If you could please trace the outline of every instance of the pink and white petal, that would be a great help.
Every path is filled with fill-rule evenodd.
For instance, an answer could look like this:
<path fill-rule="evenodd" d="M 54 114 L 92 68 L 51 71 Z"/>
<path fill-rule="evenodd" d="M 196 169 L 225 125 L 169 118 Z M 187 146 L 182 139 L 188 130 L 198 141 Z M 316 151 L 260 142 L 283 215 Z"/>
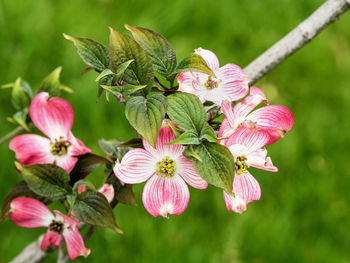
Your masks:
<path fill-rule="evenodd" d="M 242 199 L 238 197 L 235 197 L 231 195 L 228 195 L 224 190 L 223 192 L 223 196 L 226 207 L 228 211 L 234 211 L 234 212 L 242 214 L 243 212 L 247 210 L 247 203 Z"/>
<path fill-rule="evenodd" d="M 247 157 L 247 162 L 249 165 L 259 169 L 261 169 L 273 172 L 277 172 L 278 170 L 278 168 L 273 165 L 271 160 L 270 157 L 266 157 L 267 155 L 267 150 L 265 149 L 259 149 L 255 151 L 250 153 Z"/>
<path fill-rule="evenodd" d="M 71 144 L 71 145 L 68 149 L 68 153 L 71 155 L 76 156 L 83 155 L 88 153 L 91 152 L 91 149 L 87 148 L 84 143 L 80 140 L 74 137 L 73 133 L 71 132 L 70 131 L 67 139 Z"/>
<path fill-rule="evenodd" d="M 210 69 L 214 70 L 219 69 L 220 66 L 219 61 L 216 55 L 211 51 L 206 49 L 200 48 L 196 49 L 195 48 L 195 53 L 201 56 L 205 61 Z"/>
<path fill-rule="evenodd" d="M 112 202 L 115 194 L 114 189 L 114 187 L 110 184 L 103 184 L 101 188 L 98 191 L 104 195 L 110 204 Z"/>
<path fill-rule="evenodd" d="M 257 180 L 247 171 L 246 170 L 246 173 L 239 174 L 241 175 L 235 174 L 235 175 L 233 183 L 233 192 L 235 196 L 240 198 L 246 202 L 247 204 L 255 200 L 259 200 L 261 195 L 261 191 L 260 186 Z"/>
<path fill-rule="evenodd" d="M 35 199 L 26 197 L 18 197 L 11 201 L 9 214 L 8 215 L 11 221 L 15 224 L 19 226 L 29 228 L 44 227 L 48 227 L 54 218 L 53 214 L 51 212 L 46 205 L 39 201 Z"/>
<path fill-rule="evenodd" d="M 70 155 L 68 154 L 67 154 L 60 156 L 56 156 L 55 159 L 56 165 L 59 166 L 68 172 L 68 173 L 71 172 L 78 160 L 78 158 Z"/>
<path fill-rule="evenodd" d="M 52 246 L 54 246 L 58 247 L 60 244 L 62 239 L 62 235 L 59 234 L 55 232 L 51 231 L 48 228 L 42 240 L 40 247 L 41 250 L 45 250 Z"/>
<path fill-rule="evenodd" d="M 202 178 L 199 176 L 194 167 L 191 160 L 190 160 L 183 155 L 178 158 L 177 163 L 177 168 L 176 173 L 180 175 L 185 181 L 187 183 L 193 187 L 197 189 L 205 189 L 208 187 L 208 183 Z"/>
<path fill-rule="evenodd" d="M 77 189 L 78 194 L 80 194 L 86 191 L 87 190 L 86 185 L 79 185 Z"/>
<path fill-rule="evenodd" d="M 145 150 L 149 152 L 153 155 L 156 160 L 156 162 L 160 161 L 166 156 L 167 156 L 171 159 L 175 159 L 177 157 L 181 155 L 185 148 L 185 147 L 180 144 L 169 145 L 165 145 L 168 143 L 176 139 L 176 137 L 173 131 L 169 125 L 165 122 L 164 122 L 159 131 L 156 143 L 156 148 L 154 148 L 148 143 L 146 139 L 143 138 L 143 143 Z"/>
<path fill-rule="evenodd" d="M 215 72 L 217 79 L 221 80 L 218 88 L 211 90 L 214 91 L 219 92 L 219 89 L 223 97 L 221 100 L 236 101 L 246 96 L 249 90 L 249 79 L 247 76 L 239 66 L 232 64 L 227 64 L 216 71 Z"/>
<path fill-rule="evenodd" d="M 247 126 L 243 125 L 235 131 L 228 139 L 226 143 L 226 146 L 230 147 L 231 145 L 238 144 L 246 146 L 246 150 L 245 154 L 248 155 L 248 154 L 257 150 L 263 147 L 269 142 L 270 138 L 269 134 L 266 131 L 253 128 L 245 127 Z"/>
<path fill-rule="evenodd" d="M 189 71 L 191 72 L 183 72 L 179 73 L 177 80 L 177 81 L 179 84 L 179 88 L 178 90 L 182 92 L 185 92 L 193 94 L 198 94 L 198 91 L 196 83 L 198 83 L 199 79 L 199 73 Z"/>
<path fill-rule="evenodd" d="M 67 227 L 73 230 L 75 230 L 77 226 L 77 225 L 80 221 L 75 217 L 73 216 L 69 216 L 65 215 L 59 211 L 57 210 L 53 210 L 56 215 L 56 219 L 59 220 L 63 220 L 65 225 L 65 227 Z"/>
<path fill-rule="evenodd" d="M 73 260 L 79 256 L 84 256 L 85 258 L 90 254 L 90 250 L 85 247 L 83 239 L 77 227 L 75 230 L 69 228 L 64 230 L 63 235 L 63 236 L 65 240 L 68 253 L 70 259 Z"/>
<path fill-rule="evenodd" d="M 145 181 L 151 177 L 156 171 L 156 164 L 157 162 L 152 155 L 152 154 L 145 150 L 137 148 L 138 149 L 133 149 L 126 153 L 120 163 L 118 160 L 113 170 L 118 179 L 125 183 L 130 184 L 134 184 L 141 183 Z"/>
<path fill-rule="evenodd" d="M 223 121 L 219 131 L 219 137 L 228 137 L 234 132 L 237 127 L 235 117 L 233 112 L 232 103 L 232 102 L 226 100 L 222 102 L 221 106 L 221 110 L 225 116 L 225 117 L 224 121 Z"/>
<path fill-rule="evenodd" d="M 24 165 L 41 164 L 53 163 L 54 159 L 54 155 L 51 153 L 50 140 L 44 137 L 34 134 L 25 134 L 14 137 L 9 144 L 9 148 L 14 151 L 19 162 Z"/>
<path fill-rule="evenodd" d="M 270 105 L 258 109 L 254 111 L 247 116 L 247 119 L 257 123 L 258 128 L 265 129 L 270 133 L 271 138 L 268 144 L 270 144 L 283 137 L 285 133 L 289 131 L 292 127 L 294 123 L 294 118 L 292 112 L 286 107 L 279 105 Z"/>
<path fill-rule="evenodd" d="M 53 140 L 55 139 L 59 139 L 60 136 L 67 138 L 68 134 L 72 127 L 73 123 L 74 115 L 72 107 L 69 102 L 59 97 L 55 97 L 49 98 L 49 94 L 46 92 L 41 92 L 35 96 L 31 103 L 29 112 L 32 120 L 35 126 L 45 134 Z"/>
<path fill-rule="evenodd" d="M 147 182 L 143 190 L 142 198 L 145 208 L 149 213 L 155 217 L 160 216 L 167 218 L 169 214 L 174 214 L 178 215 L 182 213 L 187 207 L 189 200 L 190 196 L 188 187 L 184 181 L 179 175 L 175 175 L 169 178 L 164 178 L 157 175 L 153 175 Z"/>

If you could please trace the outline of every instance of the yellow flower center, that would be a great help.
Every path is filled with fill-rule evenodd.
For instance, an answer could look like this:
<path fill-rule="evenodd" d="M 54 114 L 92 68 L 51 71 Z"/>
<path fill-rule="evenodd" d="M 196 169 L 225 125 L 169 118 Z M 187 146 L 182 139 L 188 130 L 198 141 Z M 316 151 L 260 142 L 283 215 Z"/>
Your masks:
<path fill-rule="evenodd" d="M 49 230 L 55 232 L 59 234 L 62 234 L 64 229 L 64 225 L 63 222 L 59 221 L 52 220 L 52 221 L 49 226 Z"/>
<path fill-rule="evenodd" d="M 68 141 L 63 139 L 65 138 L 61 137 L 60 136 L 59 140 L 55 139 L 55 142 L 50 142 L 51 149 L 51 153 L 54 155 L 60 155 L 58 156 L 65 155 L 67 152 L 68 147 L 72 144 Z"/>
<path fill-rule="evenodd" d="M 205 82 L 204 86 L 208 89 L 213 89 L 218 88 L 218 84 L 222 81 L 220 80 L 213 80 L 211 76 L 209 76 L 207 81 Z"/>
<path fill-rule="evenodd" d="M 246 162 L 247 158 L 244 156 L 239 156 L 236 158 L 235 165 L 235 170 L 236 174 L 238 174 L 239 175 L 243 173 L 247 173 L 247 169 L 249 168 L 249 164 L 247 163 Z"/>
<path fill-rule="evenodd" d="M 176 169 L 176 162 L 168 158 L 170 157 L 166 156 L 161 162 L 157 162 L 157 167 L 156 174 L 163 177 L 164 178 L 168 178 L 174 176 Z"/>

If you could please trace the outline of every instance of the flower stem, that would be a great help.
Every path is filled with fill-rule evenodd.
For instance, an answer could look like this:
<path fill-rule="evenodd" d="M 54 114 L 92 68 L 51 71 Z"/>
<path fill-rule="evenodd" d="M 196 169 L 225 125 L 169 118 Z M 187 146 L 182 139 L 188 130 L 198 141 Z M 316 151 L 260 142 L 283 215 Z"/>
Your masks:
<path fill-rule="evenodd" d="M 13 130 L 4 136 L 0 139 L 0 144 L 1 144 L 15 136 L 19 133 L 25 130 L 24 129 L 22 126 L 19 126 L 17 127 Z"/>

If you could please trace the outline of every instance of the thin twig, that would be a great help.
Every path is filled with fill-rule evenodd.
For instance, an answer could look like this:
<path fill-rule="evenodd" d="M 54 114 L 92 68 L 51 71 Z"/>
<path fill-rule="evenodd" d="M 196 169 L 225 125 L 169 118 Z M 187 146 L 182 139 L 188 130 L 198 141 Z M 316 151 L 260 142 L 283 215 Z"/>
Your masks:
<path fill-rule="evenodd" d="M 22 126 L 19 126 L 17 127 L 9 133 L 4 136 L 0 139 L 0 144 L 1 144 L 10 139 L 19 133 L 25 130 L 24 129 Z"/>
<path fill-rule="evenodd" d="M 244 70 L 251 80 L 250 85 L 254 83 L 296 51 L 312 39 L 324 28 L 329 24 L 339 18 L 340 15 L 350 9 L 350 0 L 329 0 L 313 13 L 313 14 L 287 35 L 268 50 L 247 66 Z M 35 263 L 40 262 L 46 258 L 53 250 L 45 251 L 40 251 L 40 245 L 43 235 L 41 235 L 37 240 L 27 246 L 11 263 Z M 91 236 L 92 233 L 88 235 Z"/>
<path fill-rule="evenodd" d="M 251 80 L 250 85 L 254 84 L 256 82 L 291 55 L 310 41 L 327 26 L 338 19 L 341 15 L 350 9 L 350 0 L 328 0 L 305 20 L 289 33 L 247 66 L 244 70 Z"/>
<path fill-rule="evenodd" d="M 64 247 L 64 241 L 62 240 L 60 245 L 58 249 L 58 252 L 57 263 L 66 263 L 67 261 L 65 260 Z"/>

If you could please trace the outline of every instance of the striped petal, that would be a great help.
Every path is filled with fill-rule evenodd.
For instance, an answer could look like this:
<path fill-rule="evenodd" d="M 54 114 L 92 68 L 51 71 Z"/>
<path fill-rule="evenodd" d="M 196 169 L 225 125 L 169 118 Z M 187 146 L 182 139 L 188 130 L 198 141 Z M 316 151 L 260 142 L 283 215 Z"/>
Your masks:
<path fill-rule="evenodd" d="M 50 140 L 44 137 L 34 134 L 24 134 L 16 137 L 12 139 L 9 145 L 9 148 L 14 151 L 19 162 L 24 165 L 41 164 L 53 163 L 55 156 L 51 153 Z"/>
<path fill-rule="evenodd" d="M 88 153 L 92 151 L 91 150 L 85 146 L 83 142 L 76 138 L 74 136 L 72 132 L 69 132 L 67 140 L 71 143 L 71 145 L 68 149 L 68 154 L 75 156 L 83 155 Z"/>
<path fill-rule="evenodd" d="M 167 179 L 157 175 L 153 175 L 150 179 L 146 184 L 143 190 L 142 198 L 145 208 L 149 213 L 155 217 L 162 216 L 168 218 L 169 214 L 174 214 L 178 215 L 182 213 L 187 207 L 189 200 L 190 196 L 188 188 L 185 182 L 180 176 L 176 175 Z"/>
<path fill-rule="evenodd" d="M 31 103 L 29 112 L 32 120 L 35 126 L 45 134 L 52 140 L 57 139 L 60 137 L 67 138 L 68 134 L 72 127 L 74 115 L 72 107 L 67 101 L 61 98 L 55 97 L 49 98 L 49 94 L 46 92 L 41 92 L 35 96 Z"/>
<path fill-rule="evenodd" d="M 70 259 L 73 260 L 79 256 L 82 256 L 87 257 L 90 253 L 90 249 L 87 249 L 84 244 L 84 240 L 79 232 L 78 228 L 73 229 L 69 228 L 65 228 L 64 233 L 63 231 L 63 236 L 65 240 L 68 253 Z"/>
<path fill-rule="evenodd" d="M 270 157 L 267 157 L 267 150 L 265 149 L 259 149 L 255 151 L 250 153 L 247 157 L 247 162 L 249 165 L 259 169 L 261 169 L 273 172 L 277 172 L 278 170 L 278 168 L 273 165 L 271 160 Z"/>
<path fill-rule="evenodd" d="M 208 75 L 202 73 L 194 72 L 180 72 L 178 76 L 177 81 L 179 84 L 179 91 L 188 93 L 193 94 L 200 97 L 201 93 L 200 89 L 201 90 L 200 86 L 199 77 L 200 74 L 206 75 L 206 79 L 208 76 Z"/>
<path fill-rule="evenodd" d="M 54 162 L 55 160 L 56 165 L 61 167 L 69 173 L 74 167 L 79 158 L 75 157 L 74 157 L 68 154 L 64 154 L 66 155 L 59 156 L 55 156 Z"/>
<path fill-rule="evenodd" d="M 197 189 L 205 189 L 208 187 L 208 183 L 198 175 L 198 174 L 194 168 L 191 160 L 182 155 L 178 160 L 177 169 L 177 174 L 179 174 L 185 181 L 187 183 L 193 187 Z"/>
<path fill-rule="evenodd" d="M 226 206 L 227 210 L 231 210 L 235 212 L 240 213 L 244 212 L 247 208 L 248 203 L 253 202 L 251 201 L 259 200 L 261 195 L 261 190 L 259 184 L 255 178 L 248 172 L 239 175 L 235 174 L 233 185 L 233 190 L 234 196 L 228 195 L 224 190 L 224 199 Z"/>
<path fill-rule="evenodd" d="M 292 112 L 287 108 L 283 106 L 279 105 L 270 105 L 258 109 L 254 111 L 247 116 L 247 120 L 249 120 L 256 123 L 258 129 L 264 129 L 269 132 L 270 136 L 270 140 L 269 140 L 268 144 L 271 144 L 283 137 L 285 133 L 289 131 L 292 127 L 294 123 L 294 118 Z"/>
<path fill-rule="evenodd" d="M 216 55 L 211 51 L 206 49 L 199 48 L 195 50 L 195 53 L 201 56 L 205 61 L 210 69 L 214 70 L 219 69 L 220 65 L 219 66 L 219 61 Z"/>
<path fill-rule="evenodd" d="M 135 184 L 140 183 L 145 181 L 153 175 L 156 171 L 156 161 L 152 155 L 147 151 L 143 149 L 138 149 L 133 149 L 126 153 L 120 163 L 118 160 L 114 168 L 114 172 L 118 179 L 123 182 L 129 184 Z"/>
<path fill-rule="evenodd" d="M 185 147 L 180 144 L 169 145 L 165 145 L 168 143 L 176 139 L 176 137 L 173 131 L 169 125 L 165 123 L 164 123 L 160 129 L 158 135 L 156 143 L 156 148 L 154 148 L 148 143 L 146 139 L 143 138 L 143 143 L 145 150 L 151 153 L 157 161 L 161 161 L 165 156 L 167 156 L 172 159 L 176 159 L 177 157 L 181 155 L 185 148 Z"/>
<path fill-rule="evenodd" d="M 52 246 L 54 246 L 58 247 L 60 244 L 62 239 L 62 235 L 59 234 L 55 232 L 51 231 L 48 229 L 45 234 L 42 240 L 40 247 L 41 250 L 45 250 Z"/>
<path fill-rule="evenodd" d="M 19 197 L 11 201 L 10 210 L 8 215 L 11 221 L 15 224 L 19 226 L 29 228 L 44 227 L 48 227 L 54 218 L 51 212 L 46 205 L 39 201 L 35 199 L 26 197 Z"/>
<path fill-rule="evenodd" d="M 270 138 L 269 134 L 265 131 L 260 130 L 253 128 L 252 128 L 247 127 L 243 125 L 233 133 L 225 143 L 230 149 L 230 146 L 237 144 L 243 145 L 247 148 L 245 154 L 248 155 L 252 152 L 253 152 L 263 147 L 269 142 Z"/>

